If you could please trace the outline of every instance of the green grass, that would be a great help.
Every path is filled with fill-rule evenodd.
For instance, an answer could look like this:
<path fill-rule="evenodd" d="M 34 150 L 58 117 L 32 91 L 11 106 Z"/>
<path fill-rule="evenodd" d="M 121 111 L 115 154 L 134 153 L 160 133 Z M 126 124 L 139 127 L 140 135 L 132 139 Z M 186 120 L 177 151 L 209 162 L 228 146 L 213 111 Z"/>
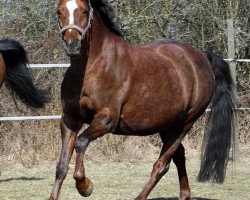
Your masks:
<path fill-rule="evenodd" d="M 134 199 L 141 190 L 149 178 L 153 163 L 132 164 L 130 163 L 106 163 L 102 164 L 90 161 L 86 162 L 86 175 L 91 179 L 94 184 L 94 190 L 92 195 L 88 198 L 84 198 L 80 196 L 75 188 L 75 183 L 72 177 L 74 166 L 72 163 L 67 177 L 63 185 L 60 197 L 61 200 L 74 200 L 78 199 L 99 200 L 123 200 Z M 10 166 L 3 171 L 0 177 L 0 200 L 43 200 L 49 198 L 54 180 L 55 168 L 55 164 L 47 163 L 34 168 L 28 168 L 18 165 Z M 199 160 L 195 158 L 188 158 L 187 161 L 190 184 L 193 199 L 200 200 L 216 199 L 245 200 L 250 200 L 250 157 L 247 153 L 234 165 L 229 162 L 226 181 L 222 185 L 207 183 L 200 183 L 196 182 L 196 176 L 198 172 Z M 152 200 L 176 200 L 179 193 L 179 188 L 176 170 L 174 164 L 172 164 L 169 173 L 165 175 L 155 188 L 149 198 Z"/>

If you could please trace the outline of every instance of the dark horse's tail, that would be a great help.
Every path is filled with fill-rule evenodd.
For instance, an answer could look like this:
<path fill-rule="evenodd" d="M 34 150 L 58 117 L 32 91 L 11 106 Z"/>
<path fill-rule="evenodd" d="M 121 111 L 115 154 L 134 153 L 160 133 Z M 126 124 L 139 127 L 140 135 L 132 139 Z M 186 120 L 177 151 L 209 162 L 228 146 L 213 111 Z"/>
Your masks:
<path fill-rule="evenodd" d="M 21 44 L 17 41 L 8 39 L 0 40 L 0 52 L 4 60 L 6 67 L 6 77 L 5 82 L 7 87 L 15 93 L 20 99 L 23 102 L 29 106 L 36 108 L 42 108 L 49 100 L 47 92 L 39 89 L 35 87 L 31 78 L 30 73 L 28 67 L 28 61 L 27 57 L 26 52 Z"/>
<path fill-rule="evenodd" d="M 211 180 L 214 182 L 220 183 L 224 182 L 226 172 L 226 168 L 229 156 L 232 141 L 233 141 L 232 148 L 235 148 L 235 116 L 235 97 L 234 82 L 231 75 L 229 65 L 221 58 L 211 53 L 207 53 L 207 56 L 212 66 L 216 81 L 215 92 L 212 99 L 211 106 L 211 112 L 208 121 L 207 128 L 207 132 L 204 138 L 203 150 L 202 155 L 201 168 L 198 177 L 198 181 L 202 182 Z"/>

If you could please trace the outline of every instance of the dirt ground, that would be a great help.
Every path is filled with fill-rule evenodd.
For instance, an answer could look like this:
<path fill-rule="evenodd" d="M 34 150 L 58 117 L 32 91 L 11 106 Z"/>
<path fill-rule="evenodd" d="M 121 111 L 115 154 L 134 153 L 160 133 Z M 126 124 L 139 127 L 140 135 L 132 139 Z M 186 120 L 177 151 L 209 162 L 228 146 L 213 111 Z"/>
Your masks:
<path fill-rule="evenodd" d="M 152 168 L 153 162 L 135 163 L 123 163 L 107 162 L 103 163 L 96 161 L 86 161 L 86 170 L 87 176 L 94 182 L 94 190 L 92 195 L 88 198 L 83 198 L 76 192 L 74 180 L 72 176 L 74 168 L 73 161 L 70 165 L 70 169 L 67 177 L 63 185 L 60 197 L 61 200 L 75 200 L 79 199 L 100 200 L 123 200 L 134 199 L 141 190 L 149 178 Z M 213 200 L 218 199 L 223 200 L 227 199 L 234 200 L 250 200 L 250 150 L 246 148 L 241 150 L 239 160 L 234 164 L 229 161 L 226 180 L 224 184 L 199 183 L 195 180 L 199 169 L 199 158 L 198 154 L 188 153 L 187 166 L 192 194 L 192 199 L 201 200 Z M 0 178 L 0 200 L 41 200 L 48 199 L 51 191 L 54 179 L 56 163 L 46 163 L 32 168 L 26 168 L 20 165 L 10 165 L 2 170 Z M 177 174 L 175 166 L 172 163 L 170 170 L 157 185 L 149 197 L 150 200 L 177 200 L 179 190 Z"/>

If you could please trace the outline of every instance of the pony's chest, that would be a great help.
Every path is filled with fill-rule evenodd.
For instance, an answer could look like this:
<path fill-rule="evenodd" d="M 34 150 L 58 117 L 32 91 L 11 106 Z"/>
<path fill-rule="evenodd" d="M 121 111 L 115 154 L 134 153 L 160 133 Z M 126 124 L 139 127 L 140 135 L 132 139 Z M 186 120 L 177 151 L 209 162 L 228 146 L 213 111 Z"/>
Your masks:
<path fill-rule="evenodd" d="M 115 97 L 119 88 L 119 86 L 116 80 L 111 76 L 110 76 L 103 74 L 96 74 L 95 76 L 87 75 L 83 83 L 82 96 L 85 100 L 85 97 L 89 97 L 93 103 L 95 109 L 99 109 L 103 107 L 109 106 L 112 101 Z"/>

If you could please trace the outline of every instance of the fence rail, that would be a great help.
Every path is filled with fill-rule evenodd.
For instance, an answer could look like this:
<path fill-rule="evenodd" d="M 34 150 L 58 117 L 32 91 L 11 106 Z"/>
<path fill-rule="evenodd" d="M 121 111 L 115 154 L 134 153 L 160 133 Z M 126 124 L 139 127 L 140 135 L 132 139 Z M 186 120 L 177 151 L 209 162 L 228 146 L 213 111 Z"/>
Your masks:
<path fill-rule="evenodd" d="M 35 120 L 50 120 L 61 119 L 61 115 L 54 115 L 50 116 L 21 116 L 5 117 L 0 117 L 0 121 L 20 121 Z"/>
<path fill-rule="evenodd" d="M 30 66 L 29 64 L 30 68 L 67 68 L 71 65 L 69 64 L 30 64 Z"/>
<path fill-rule="evenodd" d="M 0 121 L 20 121 L 37 120 L 56 120 L 61 119 L 61 115 L 54 115 L 50 116 L 21 116 L 5 117 L 0 117 Z M 250 111 L 250 108 L 237 108 L 237 111 Z M 210 112 L 211 110 L 212 109 L 207 109 L 206 112 Z"/>
<path fill-rule="evenodd" d="M 250 61 L 250 59 L 224 59 L 225 61 L 232 62 L 232 61 L 239 62 L 245 62 L 249 63 Z"/>
<path fill-rule="evenodd" d="M 30 66 L 29 64 L 30 68 L 67 68 L 71 65 L 69 64 L 30 64 Z M 228 58 L 230 59 L 224 59 L 225 61 L 232 62 L 232 61 L 239 62 L 245 62 L 250 63 L 250 59 L 232 59 Z"/>
<path fill-rule="evenodd" d="M 60 119 L 61 117 L 61 115 L 52 115 L 50 116 L 18 116 L 4 117 L 0 117 L 0 121 L 19 121 L 36 120 L 53 120 Z M 66 68 L 70 66 L 70 64 L 29 64 L 30 68 Z M 233 61 L 238 62 L 245 62 L 249 63 L 250 61 L 250 59 L 223 59 L 229 62 Z M 237 108 L 238 111 L 250 111 L 250 108 Z M 212 110 L 208 109 L 205 111 L 208 112 Z"/>

